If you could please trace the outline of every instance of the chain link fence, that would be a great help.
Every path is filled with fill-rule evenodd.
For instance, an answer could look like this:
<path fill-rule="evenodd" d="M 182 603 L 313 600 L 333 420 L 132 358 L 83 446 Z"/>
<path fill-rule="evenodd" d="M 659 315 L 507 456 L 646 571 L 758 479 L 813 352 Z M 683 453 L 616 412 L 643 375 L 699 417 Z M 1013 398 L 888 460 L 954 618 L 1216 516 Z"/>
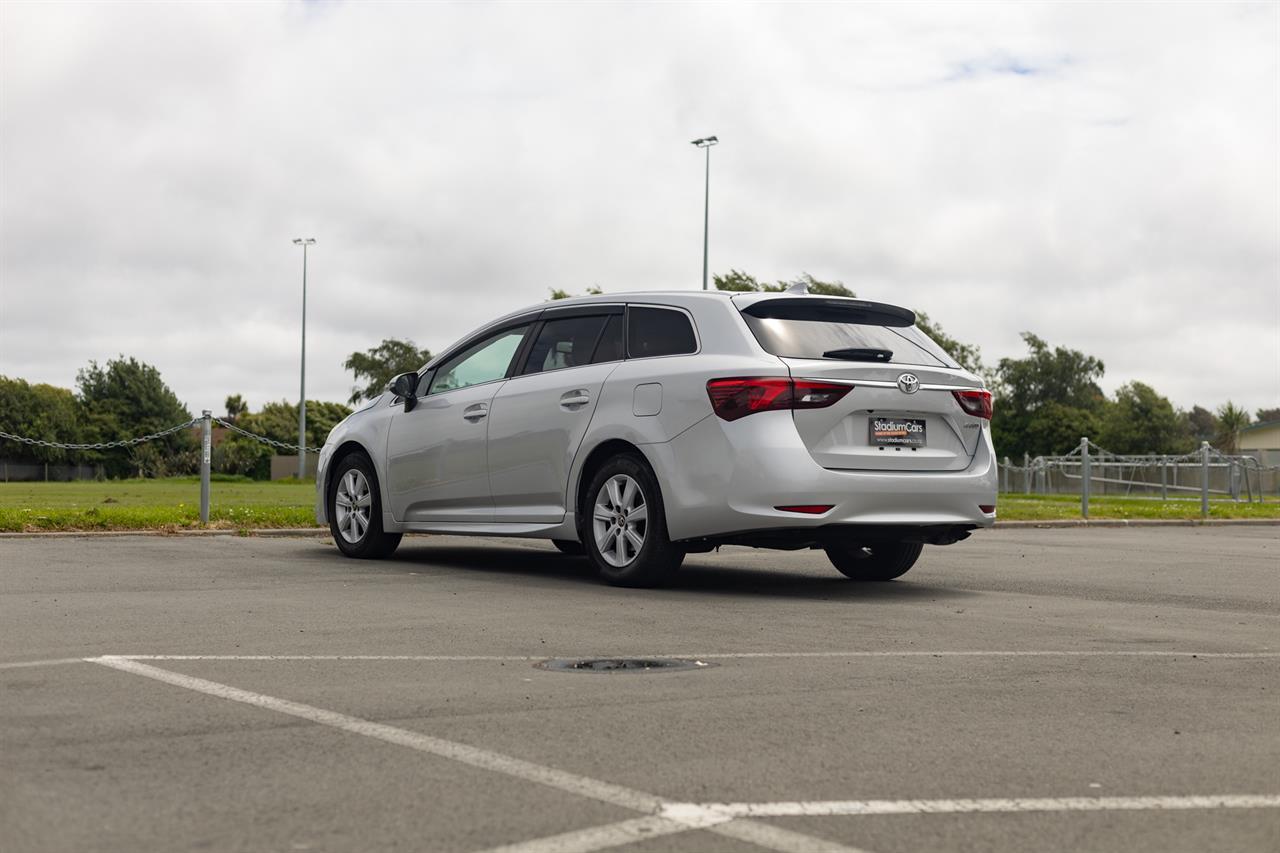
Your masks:
<path fill-rule="evenodd" d="M 1066 455 L 1024 457 L 1023 465 L 1016 465 L 1006 456 L 999 466 L 999 487 L 1001 492 L 1046 495 L 1080 495 L 1083 518 L 1088 518 L 1088 502 L 1093 497 L 1130 497 L 1160 500 L 1201 500 L 1201 515 L 1207 516 L 1210 500 L 1262 502 L 1265 496 L 1280 496 L 1280 466 L 1264 466 L 1253 456 L 1224 454 L 1204 442 L 1195 452 L 1179 455 L 1155 454 L 1116 454 L 1101 447 L 1085 437 L 1079 446 Z"/>
<path fill-rule="evenodd" d="M 279 441 L 253 433 L 223 419 L 214 416 L 207 409 L 201 416 L 160 431 L 132 438 L 106 442 L 84 443 L 65 443 L 27 437 L 0 431 L 0 439 L 11 441 L 31 446 L 70 450 L 103 450 L 138 446 L 197 426 L 202 429 L 200 459 L 200 482 L 201 488 L 200 511 L 201 522 L 208 524 L 212 447 L 212 424 L 215 423 L 233 432 L 275 448 L 294 452 L 319 453 L 320 448 L 306 447 Z M 44 470 L 44 479 L 49 480 L 50 465 L 40 463 L 3 463 L 6 482 L 10 464 L 17 470 L 22 466 Z M 67 469 L 96 470 L 88 466 L 63 466 L 53 468 Z M 77 479 L 70 475 L 54 479 Z"/>

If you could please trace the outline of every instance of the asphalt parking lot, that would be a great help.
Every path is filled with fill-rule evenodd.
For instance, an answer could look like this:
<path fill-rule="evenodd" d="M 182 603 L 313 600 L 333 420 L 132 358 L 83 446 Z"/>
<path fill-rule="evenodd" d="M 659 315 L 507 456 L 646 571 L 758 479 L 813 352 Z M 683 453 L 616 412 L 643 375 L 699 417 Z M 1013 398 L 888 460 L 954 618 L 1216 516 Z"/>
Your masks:
<path fill-rule="evenodd" d="M 843 579 L 818 552 L 724 551 L 691 557 L 672 589 L 620 590 L 597 584 L 584 563 L 534 541 L 416 537 L 389 562 L 350 562 L 318 539 L 134 537 L 0 540 L 0 848 L 18 851 L 461 851 L 858 850 L 875 852 L 1280 850 L 1280 527 L 993 530 L 950 548 L 928 548 L 918 567 L 894 584 L 861 585 Z M 685 671 L 609 674 L 549 671 L 534 665 L 549 659 L 668 657 L 705 663 Z"/>

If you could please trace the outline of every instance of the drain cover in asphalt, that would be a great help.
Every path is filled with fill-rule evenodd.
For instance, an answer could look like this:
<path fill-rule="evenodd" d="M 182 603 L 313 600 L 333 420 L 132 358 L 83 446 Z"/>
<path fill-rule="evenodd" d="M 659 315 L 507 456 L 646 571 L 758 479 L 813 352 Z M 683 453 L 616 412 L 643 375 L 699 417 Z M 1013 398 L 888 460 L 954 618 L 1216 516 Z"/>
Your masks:
<path fill-rule="evenodd" d="M 659 658 L 600 658 L 596 659 L 554 659 L 535 664 L 539 668 L 554 671 L 592 673 L 637 673 L 662 672 L 707 668 L 714 665 L 703 661 Z"/>

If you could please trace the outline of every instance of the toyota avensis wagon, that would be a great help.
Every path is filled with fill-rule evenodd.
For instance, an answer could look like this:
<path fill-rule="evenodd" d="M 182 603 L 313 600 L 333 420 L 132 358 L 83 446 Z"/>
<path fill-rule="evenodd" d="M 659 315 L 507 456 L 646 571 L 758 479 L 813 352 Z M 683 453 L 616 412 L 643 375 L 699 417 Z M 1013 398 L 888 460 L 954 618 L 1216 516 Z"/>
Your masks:
<path fill-rule="evenodd" d="M 913 312 L 890 304 L 796 293 L 655 292 L 575 298 L 537 306 L 496 320 L 445 351 L 419 371 L 398 376 L 383 395 L 335 426 L 321 451 L 317 476 L 317 517 L 348 557 L 383 557 L 393 553 L 405 531 L 546 538 L 567 554 L 586 554 L 608 583 L 635 586 L 660 583 L 679 567 L 685 554 L 731 544 L 783 549 L 822 548 L 839 571 L 856 580 L 890 580 L 909 570 L 926 544 L 949 545 L 994 522 L 998 473 L 990 434 L 991 394 L 915 325 Z"/>

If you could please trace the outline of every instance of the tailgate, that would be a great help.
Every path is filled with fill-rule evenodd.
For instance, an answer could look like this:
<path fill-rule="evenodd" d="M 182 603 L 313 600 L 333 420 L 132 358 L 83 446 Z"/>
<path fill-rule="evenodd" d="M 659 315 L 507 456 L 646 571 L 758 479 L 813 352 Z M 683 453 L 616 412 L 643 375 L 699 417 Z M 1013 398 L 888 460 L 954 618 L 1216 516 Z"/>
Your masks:
<path fill-rule="evenodd" d="M 797 430 L 813 458 L 824 468 L 889 471 L 957 471 L 966 469 L 976 451 L 985 420 L 965 413 L 951 391 L 980 386 L 957 371 L 832 361 L 828 359 L 784 358 L 794 378 L 849 383 L 854 389 L 833 406 L 817 409 L 796 409 L 793 414 Z"/>

